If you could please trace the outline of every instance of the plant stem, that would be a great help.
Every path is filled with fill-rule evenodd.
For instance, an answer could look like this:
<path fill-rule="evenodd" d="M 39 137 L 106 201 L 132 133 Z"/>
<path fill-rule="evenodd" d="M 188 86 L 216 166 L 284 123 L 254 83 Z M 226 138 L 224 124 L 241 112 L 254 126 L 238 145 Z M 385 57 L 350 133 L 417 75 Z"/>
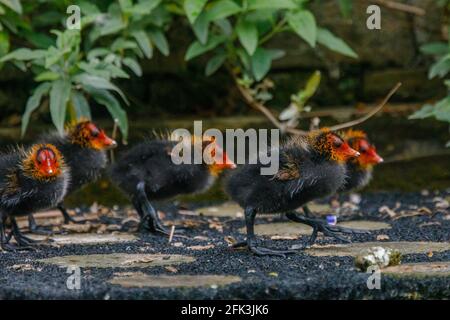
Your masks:
<path fill-rule="evenodd" d="M 275 26 L 273 29 L 264 36 L 263 36 L 259 42 L 259 45 L 261 45 L 270 40 L 273 36 L 282 31 L 283 28 L 287 20 L 286 21 L 286 17 L 283 17 Z"/>

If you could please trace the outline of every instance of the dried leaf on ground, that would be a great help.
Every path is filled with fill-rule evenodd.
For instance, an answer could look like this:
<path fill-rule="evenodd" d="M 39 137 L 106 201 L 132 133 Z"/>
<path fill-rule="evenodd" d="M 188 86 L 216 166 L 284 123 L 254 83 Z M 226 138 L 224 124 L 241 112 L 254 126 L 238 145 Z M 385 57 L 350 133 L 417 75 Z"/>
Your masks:
<path fill-rule="evenodd" d="M 238 242 L 237 241 L 234 237 L 230 236 L 226 236 L 224 237 L 225 243 L 226 241 L 229 245 L 233 245 Z"/>
<path fill-rule="evenodd" d="M 62 229 L 70 232 L 77 233 L 87 233 L 92 229 L 92 225 L 90 223 L 87 223 L 83 224 L 66 224 L 62 225 Z"/>
<path fill-rule="evenodd" d="M 297 236 L 291 235 L 273 235 L 275 236 L 270 236 L 271 240 L 296 240 L 300 237 Z"/>
<path fill-rule="evenodd" d="M 384 234 L 379 234 L 381 235 L 377 235 L 376 240 L 379 241 L 383 241 L 388 240 L 391 238 L 388 235 Z"/>
<path fill-rule="evenodd" d="M 187 249 L 194 250 L 206 250 L 214 248 L 215 246 L 214 244 L 210 244 L 208 245 L 198 245 L 187 247 Z"/>
<path fill-rule="evenodd" d="M 391 209 L 387 206 L 384 206 L 380 207 L 378 211 L 379 211 L 379 213 L 388 215 L 390 218 L 394 218 L 397 214 L 396 212 Z"/>
<path fill-rule="evenodd" d="M 42 268 L 36 268 L 30 264 L 16 264 L 8 268 L 15 271 L 38 271 L 38 272 L 42 271 Z"/>
<path fill-rule="evenodd" d="M 172 266 L 166 266 L 165 269 L 170 272 L 173 273 L 177 273 L 178 271 L 179 270 Z"/>

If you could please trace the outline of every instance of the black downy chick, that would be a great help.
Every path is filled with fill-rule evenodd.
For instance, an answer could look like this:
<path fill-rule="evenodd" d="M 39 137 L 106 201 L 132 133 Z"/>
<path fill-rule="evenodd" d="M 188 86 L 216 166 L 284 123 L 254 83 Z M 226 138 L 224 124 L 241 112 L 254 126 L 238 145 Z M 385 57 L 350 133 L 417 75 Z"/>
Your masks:
<path fill-rule="evenodd" d="M 28 247 L 36 242 L 21 233 L 14 217 L 28 215 L 34 212 L 51 208 L 55 206 L 62 201 L 68 189 L 70 177 L 70 170 L 66 165 L 62 156 L 56 147 L 50 144 L 35 144 L 27 150 L 20 148 L 6 154 L 0 156 L 0 241 L 1 247 L 5 250 L 14 250 L 17 248 L 7 243 L 13 235 L 19 247 Z M 11 235 L 7 236 L 5 230 L 5 225 L 8 219 L 11 221 L 12 227 Z"/>
<path fill-rule="evenodd" d="M 341 134 L 344 141 L 348 143 L 350 147 L 359 152 L 360 156 L 356 158 L 351 158 L 346 161 L 347 176 L 343 185 L 339 188 L 338 193 L 343 193 L 361 189 L 367 185 L 372 179 L 373 166 L 383 162 L 383 159 L 377 154 L 375 146 L 370 143 L 366 133 L 360 130 L 349 129 Z M 303 210 L 306 216 L 310 217 L 312 214 L 307 205 L 304 205 Z"/>
<path fill-rule="evenodd" d="M 208 149 L 213 160 L 207 165 L 204 161 L 200 164 L 187 163 L 175 164 L 172 160 L 172 155 L 178 142 L 162 139 L 145 141 L 133 147 L 119 158 L 116 163 L 112 165 L 109 171 L 111 179 L 131 200 L 141 219 L 141 227 L 153 233 L 169 234 L 168 230 L 164 227 L 150 201 L 168 199 L 181 194 L 187 194 L 200 192 L 209 188 L 217 177 L 223 170 L 235 168 L 235 164 L 229 160 L 226 154 L 211 137 L 203 137 L 201 145 L 202 151 Z M 195 142 L 195 138 L 188 142 L 190 148 Z"/>
<path fill-rule="evenodd" d="M 275 213 L 285 213 L 289 220 L 313 226 L 313 233 L 308 243 L 313 245 L 319 231 L 329 236 L 346 241 L 339 233 L 360 233 L 360 231 L 341 227 L 328 225 L 326 221 L 300 216 L 295 210 L 312 200 L 334 194 L 344 183 L 346 175 L 345 161 L 352 157 L 356 157 L 360 154 L 351 148 L 337 135 L 326 129 L 310 133 L 307 137 L 295 138 L 279 149 L 279 171 L 274 175 L 261 175 L 260 170 L 263 165 L 259 164 L 248 164 L 241 167 L 230 176 L 226 184 L 226 190 L 230 197 L 244 209 L 247 232 L 247 242 L 237 244 L 236 246 L 246 246 L 254 253 L 258 255 L 280 255 L 296 252 L 292 250 L 281 251 L 255 246 L 254 221 L 256 214 Z"/>
<path fill-rule="evenodd" d="M 93 182 L 98 179 L 102 172 L 107 166 L 107 158 L 106 151 L 116 147 L 117 143 L 106 135 L 104 131 L 100 129 L 92 122 L 83 120 L 69 126 L 64 136 L 62 136 L 57 133 L 53 133 L 43 136 L 39 139 L 41 142 L 50 143 L 56 146 L 63 156 L 67 165 L 70 169 L 71 173 L 71 181 L 66 196 L 78 190 L 87 184 Z M 63 201 L 57 203 L 57 207 L 63 214 L 65 223 L 73 222 L 76 223 L 82 223 L 85 221 L 79 221 L 72 218 L 63 205 Z M 46 233 L 46 230 L 40 230 L 35 221 L 32 214 L 29 218 L 30 231 L 41 233 Z"/>

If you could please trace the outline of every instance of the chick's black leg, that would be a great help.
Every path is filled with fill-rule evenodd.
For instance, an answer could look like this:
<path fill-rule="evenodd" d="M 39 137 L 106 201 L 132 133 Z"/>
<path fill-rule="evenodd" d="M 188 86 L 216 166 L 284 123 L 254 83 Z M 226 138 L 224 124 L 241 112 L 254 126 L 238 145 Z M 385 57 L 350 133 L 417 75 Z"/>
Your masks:
<path fill-rule="evenodd" d="M 145 229 L 153 233 L 160 233 L 166 235 L 170 235 L 170 233 L 162 224 L 158 216 L 156 211 L 151 204 L 148 199 L 145 190 L 145 182 L 139 182 L 136 188 L 136 195 L 132 200 L 135 207 L 137 211 L 141 218 L 141 226 Z"/>
<path fill-rule="evenodd" d="M 313 215 L 311 211 L 307 205 L 304 205 L 302 208 L 305 216 L 308 217 L 313 217 Z"/>
<path fill-rule="evenodd" d="M 82 220 L 84 219 L 78 220 L 78 219 L 76 220 L 72 217 L 71 217 L 62 203 L 60 203 L 57 207 L 61 212 L 63 215 L 65 224 L 73 223 L 78 224 L 83 224 L 87 222 L 87 220 Z"/>
<path fill-rule="evenodd" d="M 12 233 L 18 245 L 25 248 L 25 249 L 37 243 L 37 241 L 27 237 L 21 232 L 19 227 L 15 219 L 16 218 L 11 218 L 12 228 Z"/>
<path fill-rule="evenodd" d="M 247 239 L 246 244 L 250 251 L 256 254 L 261 256 L 266 255 L 274 255 L 283 257 L 287 254 L 295 253 L 297 251 L 291 250 L 275 250 L 267 248 L 261 247 L 256 246 L 255 241 L 254 226 L 254 222 L 256 214 L 256 210 L 252 208 L 245 208 L 245 218 L 247 233 Z M 234 246 L 237 247 L 242 247 L 242 243 L 239 243 Z"/>
<path fill-rule="evenodd" d="M 6 235 L 5 226 L 5 219 L 4 219 L 0 217 L 0 246 L 2 250 L 7 251 L 14 251 L 17 249 L 16 246 L 12 245 L 8 243 L 11 238 L 11 235 Z"/>
<path fill-rule="evenodd" d="M 31 233 L 45 235 L 52 235 L 53 233 L 53 231 L 42 226 L 38 226 L 34 217 L 31 213 L 28 217 L 29 229 Z"/>
<path fill-rule="evenodd" d="M 320 219 L 316 219 L 302 216 L 294 212 L 286 213 L 287 218 L 292 221 L 308 225 L 313 228 L 313 233 L 308 241 L 307 245 L 311 245 L 315 243 L 317 236 L 319 231 L 323 233 L 325 236 L 329 236 L 348 243 L 352 241 L 340 235 L 340 233 L 345 234 L 365 234 L 370 233 L 364 230 L 353 229 L 330 225 L 325 221 Z"/>

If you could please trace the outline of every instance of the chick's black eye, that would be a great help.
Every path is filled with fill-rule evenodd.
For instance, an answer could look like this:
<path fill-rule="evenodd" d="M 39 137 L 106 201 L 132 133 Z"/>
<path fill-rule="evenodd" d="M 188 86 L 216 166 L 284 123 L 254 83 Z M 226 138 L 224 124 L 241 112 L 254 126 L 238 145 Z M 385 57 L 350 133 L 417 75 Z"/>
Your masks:
<path fill-rule="evenodd" d="M 334 147 L 338 148 L 342 146 L 343 142 L 339 140 L 335 140 L 337 141 L 334 141 Z"/>
<path fill-rule="evenodd" d="M 98 137 L 100 133 L 99 130 L 93 130 L 92 129 L 91 134 L 93 137 Z"/>

